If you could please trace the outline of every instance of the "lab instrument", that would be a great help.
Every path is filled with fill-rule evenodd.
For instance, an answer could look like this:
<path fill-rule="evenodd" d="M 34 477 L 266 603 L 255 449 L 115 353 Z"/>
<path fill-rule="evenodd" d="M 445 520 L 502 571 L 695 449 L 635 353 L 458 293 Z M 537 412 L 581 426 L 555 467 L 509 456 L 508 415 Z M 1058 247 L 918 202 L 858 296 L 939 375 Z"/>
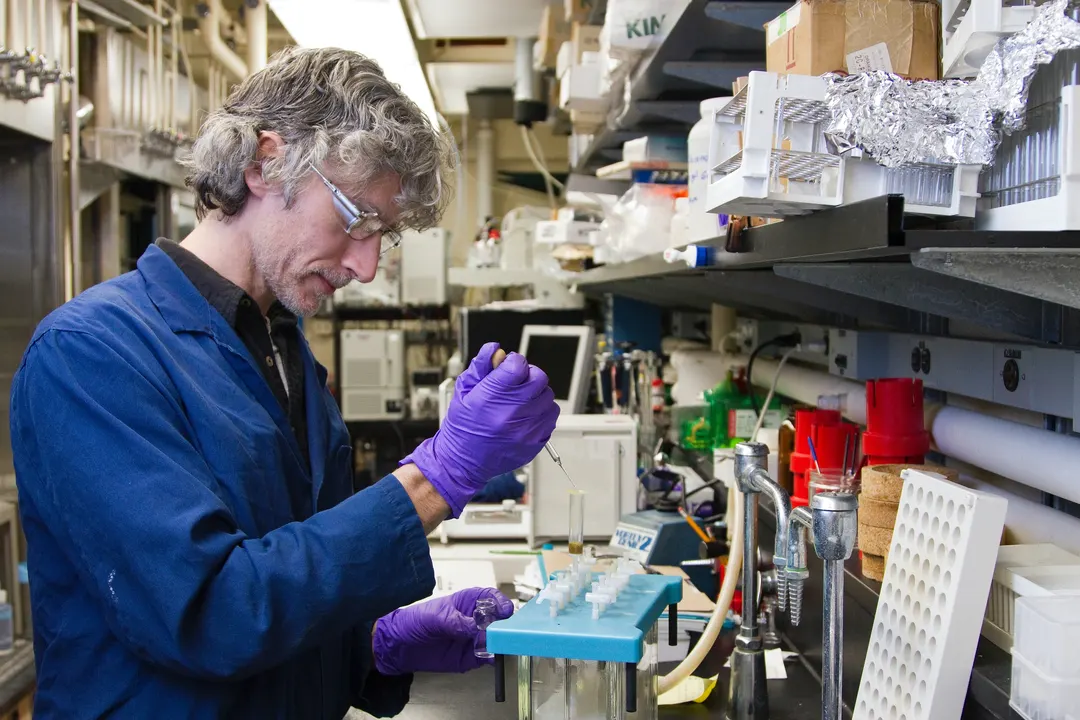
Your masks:
<path fill-rule="evenodd" d="M 340 335 L 341 395 L 342 418 L 348 421 L 400 419 L 404 417 L 406 404 L 405 391 L 404 334 L 401 330 L 343 330 Z"/>
<path fill-rule="evenodd" d="M 437 306 L 447 303 L 448 232 L 445 228 L 431 228 L 424 231 L 405 231 L 401 239 L 400 295 L 402 304 L 408 306 Z"/>
<path fill-rule="evenodd" d="M 584 541 L 603 541 L 610 537 L 621 517 L 636 511 L 639 485 L 636 460 L 638 427 L 631 416 L 583 415 L 560 414 L 551 438 L 551 446 L 558 447 L 565 474 L 547 452 L 542 451 L 520 472 L 528 490 L 527 502 L 493 504 L 469 502 L 459 518 L 445 521 L 429 536 L 447 542 L 453 539 L 520 539 L 535 547 L 547 541 L 564 542 L 567 536 L 568 490 L 567 474 L 577 488 L 592 497 L 606 498 L 603 506 L 592 507 Z"/>
<path fill-rule="evenodd" d="M 621 720 L 629 716 L 642 720 L 655 720 L 658 713 L 657 685 L 658 633 L 656 624 L 664 610 L 668 610 L 669 642 L 677 639 L 677 606 L 682 597 L 681 580 L 673 576 L 634 574 L 635 562 L 623 559 L 609 572 L 594 572 L 595 560 L 586 555 L 576 559 L 568 570 L 554 574 L 543 591 L 509 618 L 495 622 L 487 630 L 487 649 L 495 654 L 496 701 L 505 701 L 505 658 L 517 656 L 519 717 L 523 720 L 562 720 L 566 718 Z"/>

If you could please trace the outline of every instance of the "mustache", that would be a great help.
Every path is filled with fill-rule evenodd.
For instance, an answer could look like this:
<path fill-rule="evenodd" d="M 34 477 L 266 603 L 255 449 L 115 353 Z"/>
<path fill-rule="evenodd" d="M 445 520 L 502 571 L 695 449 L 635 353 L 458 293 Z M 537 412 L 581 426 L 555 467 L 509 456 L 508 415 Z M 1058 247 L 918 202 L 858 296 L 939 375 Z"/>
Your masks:
<path fill-rule="evenodd" d="M 343 288 L 355 279 L 352 274 L 346 271 L 339 271 L 331 269 L 323 269 L 314 273 L 324 279 L 336 289 Z"/>

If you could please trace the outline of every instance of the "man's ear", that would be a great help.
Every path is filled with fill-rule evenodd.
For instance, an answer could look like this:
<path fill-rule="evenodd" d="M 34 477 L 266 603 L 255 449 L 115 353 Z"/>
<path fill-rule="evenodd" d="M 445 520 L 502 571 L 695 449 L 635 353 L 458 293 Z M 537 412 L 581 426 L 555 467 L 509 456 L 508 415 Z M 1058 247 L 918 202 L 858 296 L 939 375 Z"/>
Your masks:
<path fill-rule="evenodd" d="M 267 131 L 260 131 L 258 138 L 258 146 L 256 160 L 245 171 L 245 180 L 250 192 L 257 197 L 264 197 L 274 191 L 274 186 L 264 178 L 263 169 L 263 163 L 268 159 L 281 157 L 284 153 L 285 142 L 278 133 Z"/>

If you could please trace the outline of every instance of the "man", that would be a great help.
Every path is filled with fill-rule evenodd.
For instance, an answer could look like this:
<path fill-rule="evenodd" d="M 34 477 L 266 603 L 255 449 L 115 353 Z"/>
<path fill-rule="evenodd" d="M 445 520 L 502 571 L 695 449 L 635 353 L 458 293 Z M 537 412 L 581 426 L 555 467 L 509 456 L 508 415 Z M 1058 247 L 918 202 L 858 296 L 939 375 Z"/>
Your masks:
<path fill-rule="evenodd" d="M 397 714 L 407 701 L 411 672 L 472 670 L 477 629 L 470 616 L 479 597 L 496 598 L 500 618 L 513 611 L 510 602 L 492 589 L 476 589 L 413 606 L 435 587 L 426 534 L 447 516 L 455 516 L 488 479 L 531 461 L 551 435 L 559 411 L 544 374 L 514 353 L 493 370 L 494 344 L 485 347 L 460 379 L 444 425 L 386 478 L 353 496 L 349 438 L 325 378 L 297 327 L 296 316 L 311 314 L 337 286 L 373 278 L 381 254 L 403 228 L 433 226 L 445 206 L 448 153 L 445 139 L 370 59 L 338 49 L 292 50 L 241 84 L 203 126 L 188 164 L 202 222 L 181 245 L 161 240 L 141 257 L 136 271 L 94 287 L 50 315 L 36 331 L 12 385 L 11 434 L 28 551 L 37 673 L 37 718 L 341 718 L 351 705 L 381 717 Z"/>

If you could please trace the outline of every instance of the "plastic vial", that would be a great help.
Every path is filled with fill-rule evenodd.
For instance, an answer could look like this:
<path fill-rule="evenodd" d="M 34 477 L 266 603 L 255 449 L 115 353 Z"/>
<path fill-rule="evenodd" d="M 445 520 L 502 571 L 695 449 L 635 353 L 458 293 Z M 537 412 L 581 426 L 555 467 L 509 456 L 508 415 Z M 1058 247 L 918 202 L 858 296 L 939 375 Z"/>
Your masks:
<path fill-rule="evenodd" d="M 10 654 L 13 650 L 13 612 L 12 607 L 7 601 L 7 594 L 5 590 L 0 590 L 0 655 Z"/>
<path fill-rule="evenodd" d="M 474 645 L 474 655 L 479 658 L 491 658 L 495 655 L 486 649 L 486 628 L 496 620 L 496 604 L 494 600 L 489 598 L 479 598 L 476 603 L 473 616 L 479 630 Z"/>
<path fill-rule="evenodd" d="M 580 555 L 584 552 L 584 492 L 575 489 L 569 491 L 569 534 L 568 538 L 569 554 Z"/>

